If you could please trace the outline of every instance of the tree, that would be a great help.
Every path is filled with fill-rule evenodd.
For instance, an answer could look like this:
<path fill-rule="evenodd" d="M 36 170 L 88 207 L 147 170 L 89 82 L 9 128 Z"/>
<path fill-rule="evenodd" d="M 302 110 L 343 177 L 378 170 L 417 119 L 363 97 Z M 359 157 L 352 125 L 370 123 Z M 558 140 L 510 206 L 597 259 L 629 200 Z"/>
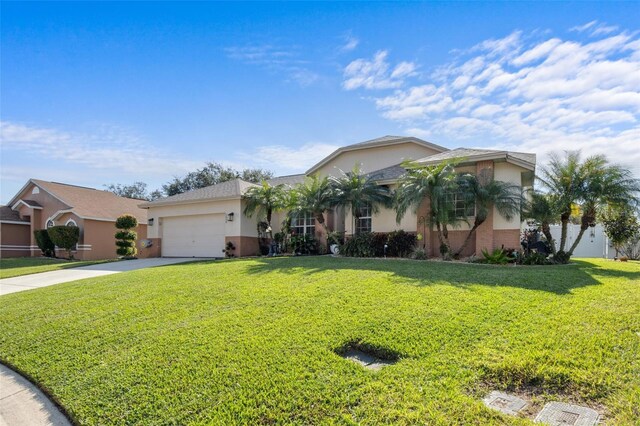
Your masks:
<path fill-rule="evenodd" d="M 353 217 L 355 231 L 355 225 L 361 216 L 361 211 L 365 208 L 370 207 L 373 215 L 378 212 L 380 206 L 389 206 L 392 199 L 391 193 L 388 187 L 379 185 L 377 183 L 371 175 L 364 175 L 357 164 L 350 172 L 342 172 L 342 176 L 329 178 L 330 185 L 333 187 L 333 204 L 345 207 L 347 211 L 350 211 Z"/>
<path fill-rule="evenodd" d="M 39 230 L 34 230 L 34 237 L 37 245 L 40 249 L 43 256 L 48 257 L 55 257 L 55 244 L 52 242 L 46 229 L 41 229 Z"/>
<path fill-rule="evenodd" d="M 472 227 L 460 248 L 454 253 L 454 257 L 458 257 L 465 249 L 478 228 L 485 222 L 494 207 L 500 215 L 509 220 L 520 213 L 523 198 L 520 186 L 511 183 L 494 180 L 489 171 L 484 170 L 477 176 L 468 174 L 463 176 L 459 179 L 458 187 L 467 203 L 475 204 L 475 218 Z"/>
<path fill-rule="evenodd" d="M 298 185 L 290 192 L 289 203 L 289 216 L 304 214 L 308 214 L 313 215 L 317 223 L 321 224 L 327 236 L 328 232 L 324 216 L 325 211 L 329 210 L 334 205 L 335 199 L 334 189 L 328 177 L 321 178 L 316 175 L 306 178 L 304 182 Z"/>
<path fill-rule="evenodd" d="M 608 207 L 601 213 L 600 218 L 607 236 L 608 236 L 616 251 L 616 259 L 620 251 L 623 251 L 626 256 L 630 253 L 626 253 L 625 247 L 630 241 L 632 246 L 637 244 L 637 240 L 640 235 L 640 223 L 636 214 L 631 208 L 625 207 Z M 628 256 L 633 258 L 635 256 Z"/>
<path fill-rule="evenodd" d="M 128 185 L 124 184 L 114 184 L 104 185 L 108 191 L 122 197 L 144 200 L 148 201 L 154 199 L 154 193 L 150 194 L 147 193 L 147 184 L 141 181 L 137 181 L 132 184 Z"/>
<path fill-rule="evenodd" d="M 555 257 L 567 262 L 581 240 L 584 233 L 590 226 L 595 226 L 598 209 L 608 205 L 639 205 L 638 194 L 640 190 L 640 181 L 632 177 L 631 171 L 617 165 L 613 165 L 608 162 L 605 156 L 599 155 L 589 157 L 585 160 L 581 161 L 579 152 L 568 152 L 563 159 L 556 155 L 552 155 L 548 166 L 541 169 L 541 174 L 537 178 L 555 201 L 560 217 L 561 227 L 561 242 Z M 567 250 L 566 243 L 568 225 L 575 205 L 580 205 L 580 231 L 572 246 Z"/>
<path fill-rule="evenodd" d="M 450 245 L 448 237 L 448 227 L 457 225 L 463 218 L 457 217 L 453 212 L 450 194 L 457 190 L 457 176 L 454 169 L 456 162 L 443 162 L 439 164 L 426 166 L 413 162 L 405 162 L 401 165 L 408 171 L 400 179 L 395 195 L 394 205 L 396 212 L 396 220 L 399 224 L 409 208 L 416 212 L 423 201 L 428 200 L 430 207 L 426 221 L 429 227 L 436 227 L 441 252 L 443 259 L 450 250 Z"/>
<path fill-rule="evenodd" d="M 79 228 L 76 226 L 54 226 L 47 229 L 51 241 L 57 246 L 66 250 L 69 259 L 73 259 L 72 251 L 77 245 L 79 238 Z"/>
<path fill-rule="evenodd" d="M 555 200 L 552 195 L 534 191 L 530 193 L 530 200 L 526 201 L 524 206 L 523 217 L 534 220 L 540 227 L 543 234 L 546 238 L 552 254 L 556 255 L 556 245 L 551 233 L 550 225 L 557 222 L 560 216 L 557 200 Z"/>
<path fill-rule="evenodd" d="M 269 228 L 271 228 L 272 213 L 285 208 L 287 204 L 287 196 L 285 186 L 281 184 L 273 186 L 264 181 L 260 185 L 249 188 L 244 195 L 245 204 L 244 213 L 247 217 L 251 217 L 255 214 L 265 218 Z"/>
<path fill-rule="evenodd" d="M 124 214 L 117 218 L 116 221 L 115 226 L 119 231 L 115 234 L 117 250 L 116 251 L 118 255 L 128 259 L 129 258 L 133 258 L 137 253 L 136 243 L 137 235 L 135 228 L 139 225 L 136 217 L 128 214 Z"/>
<path fill-rule="evenodd" d="M 238 178 L 251 182 L 256 183 L 269 179 L 273 177 L 273 173 L 262 169 L 246 169 L 240 172 L 230 167 L 226 167 L 219 163 L 213 162 L 208 162 L 205 167 L 189 173 L 182 178 L 174 177 L 172 181 L 162 186 L 163 192 L 168 196 L 174 195 L 195 189 L 206 187 Z"/>

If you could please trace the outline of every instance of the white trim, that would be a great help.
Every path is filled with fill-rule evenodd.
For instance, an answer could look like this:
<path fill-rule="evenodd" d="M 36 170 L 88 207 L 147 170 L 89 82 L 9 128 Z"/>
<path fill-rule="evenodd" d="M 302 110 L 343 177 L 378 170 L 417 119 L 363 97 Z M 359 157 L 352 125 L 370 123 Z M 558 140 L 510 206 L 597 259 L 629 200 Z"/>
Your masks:
<path fill-rule="evenodd" d="M 49 229 L 51 227 L 55 226 L 55 221 L 52 219 L 47 219 L 47 221 L 45 223 L 45 229 Z M 51 226 L 49 226 L 49 223 L 51 223 Z"/>
<path fill-rule="evenodd" d="M 29 208 L 36 209 L 36 210 L 40 210 L 44 209 L 40 206 L 31 206 L 23 200 L 21 198 L 20 200 L 13 204 L 11 208 L 12 210 L 16 210 L 17 206 L 22 203 L 23 204 Z"/>
<path fill-rule="evenodd" d="M 40 188 L 38 186 L 34 186 L 34 187 L 31 192 L 32 195 L 37 194 L 41 193 L 40 192 Z"/>
<path fill-rule="evenodd" d="M 9 221 L 3 220 L 0 220 L 0 223 L 4 224 L 8 224 L 25 225 L 29 225 L 30 227 L 31 223 L 29 222 Z"/>
<path fill-rule="evenodd" d="M 78 226 L 75 220 L 71 219 L 68 219 L 66 223 L 65 222 L 65 226 L 73 226 L 78 227 Z M 70 225 L 70 223 L 73 223 L 73 225 Z"/>
<path fill-rule="evenodd" d="M 202 199 L 190 200 L 168 201 L 155 201 L 139 204 L 138 207 L 142 209 L 146 209 L 163 206 L 177 205 L 188 204 L 195 204 L 211 202 L 225 201 L 238 200 L 242 200 L 242 196 L 233 196 L 231 197 L 210 198 Z"/>
<path fill-rule="evenodd" d="M 0 245 L 0 250 L 13 251 L 31 251 L 32 247 L 31 246 L 13 245 Z"/>

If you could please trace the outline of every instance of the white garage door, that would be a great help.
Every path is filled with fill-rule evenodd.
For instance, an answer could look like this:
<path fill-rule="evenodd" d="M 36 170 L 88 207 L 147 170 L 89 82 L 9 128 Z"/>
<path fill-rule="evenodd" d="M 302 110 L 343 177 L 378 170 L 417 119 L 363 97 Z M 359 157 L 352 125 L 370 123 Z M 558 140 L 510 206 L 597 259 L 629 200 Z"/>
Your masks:
<path fill-rule="evenodd" d="M 224 214 L 214 214 L 212 215 L 202 215 L 167 217 L 162 219 L 162 256 L 169 257 L 222 257 L 225 242 L 224 227 Z"/>

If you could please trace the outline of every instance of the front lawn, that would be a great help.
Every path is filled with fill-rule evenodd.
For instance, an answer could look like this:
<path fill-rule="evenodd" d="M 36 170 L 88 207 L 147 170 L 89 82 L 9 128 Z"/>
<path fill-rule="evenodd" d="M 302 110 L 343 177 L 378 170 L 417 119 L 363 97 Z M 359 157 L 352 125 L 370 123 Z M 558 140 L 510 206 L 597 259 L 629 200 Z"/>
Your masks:
<path fill-rule="evenodd" d="M 28 375 L 50 393 L 79 424 L 324 424 L 532 424 L 528 418 L 513 418 L 485 408 L 480 399 L 491 389 L 510 389 L 528 396 L 538 407 L 549 399 L 586 403 L 607 415 L 607 424 L 638 424 L 640 420 L 640 265 L 600 260 L 579 261 L 577 265 L 540 267 L 499 267 L 451 263 L 314 257 L 201 262 L 148 269 L 48 287 L 0 297 L 0 360 Z M 399 362 L 375 373 L 337 355 L 334 351 L 355 340 L 399 354 Z"/>
<path fill-rule="evenodd" d="M 63 259 L 56 259 L 41 257 L 25 257 L 23 258 L 6 258 L 0 259 L 0 279 L 37 273 L 83 266 L 112 261 L 114 260 L 84 261 L 71 261 Z"/>

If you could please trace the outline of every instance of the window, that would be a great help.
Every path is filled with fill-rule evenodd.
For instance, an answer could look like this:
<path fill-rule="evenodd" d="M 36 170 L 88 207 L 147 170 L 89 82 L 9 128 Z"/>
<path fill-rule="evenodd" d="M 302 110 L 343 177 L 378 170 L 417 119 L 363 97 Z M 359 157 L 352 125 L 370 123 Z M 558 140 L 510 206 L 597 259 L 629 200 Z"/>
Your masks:
<path fill-rule="evenodd" d="M 65 224 L 65 226 L 73 226 L 77 227 L 77 223 L 72 219 L 69 219 Z"/>
<path fill-rule="evenodd" d="M 311 214 L 302 214 L 296 216 L 292 218 L 291 223 L 291 230 L 297 235 L 301 235 L 308 234 L 313 235 L 315 228 L 315 217 Z"/>
<path fill-rule="evenodd" d="M 358 213 L 358 217 L 355 222 L 355 233 L 372 232 L 372 216 L 371 218 L 372 209 L 371 205 L 367 205 L 359 209 Z"/>
<path fill-rule="evenodd" d="M 34 187 L 32 190 L 32 194 L 39 194 L 39 192 L 40 192 L 38 187 Z"/>
<path fill-rule="evenodd" d="M 450 213 L 455 217 L 461 218 L 464 217 L 471 217 L 475 216 L 475 203 L 465 200 L 463 195 L 461 191 L 450 193 L 448 195 L 448 204 L 452 210 Z"/>
<path fill-rule="evenodd" d="M 46 224 L 46 227 L 47 229 L 52 227 L 55 226 L 54 221 L 52 220 L 48 220 Z"/>

